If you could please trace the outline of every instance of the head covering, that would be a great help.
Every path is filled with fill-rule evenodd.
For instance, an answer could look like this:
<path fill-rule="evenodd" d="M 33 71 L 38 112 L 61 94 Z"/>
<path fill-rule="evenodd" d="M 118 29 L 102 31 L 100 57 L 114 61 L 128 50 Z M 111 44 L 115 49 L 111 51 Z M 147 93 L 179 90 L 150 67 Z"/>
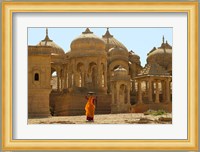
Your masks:
<path fill-rule="evenodd" d="M 90 92 L 92 91 L 88 92 L 88 94 L 92 95 L 96 93 L 94 92 Z"/>

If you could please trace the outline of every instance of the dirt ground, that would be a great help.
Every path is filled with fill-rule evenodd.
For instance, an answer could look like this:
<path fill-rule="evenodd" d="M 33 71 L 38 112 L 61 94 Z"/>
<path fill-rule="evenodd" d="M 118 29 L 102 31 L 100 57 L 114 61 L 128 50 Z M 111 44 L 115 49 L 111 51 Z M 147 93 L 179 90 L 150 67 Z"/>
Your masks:
<path fill-rule="evenodd" d="M 56 116 L 45 118 L 36 118 L 28 119 L 28 124 L 172 124 L 172 117 L 171 113 L 169 113 L 162 115 L 157 116 L 149 115 L 145 115 L 142 113 L 128 113 L 126 114 L 109 114 L 99 115 L 95 115 L 94 120 L 94 122 L 87 122 L 86 120 L 86 116 Z"/>

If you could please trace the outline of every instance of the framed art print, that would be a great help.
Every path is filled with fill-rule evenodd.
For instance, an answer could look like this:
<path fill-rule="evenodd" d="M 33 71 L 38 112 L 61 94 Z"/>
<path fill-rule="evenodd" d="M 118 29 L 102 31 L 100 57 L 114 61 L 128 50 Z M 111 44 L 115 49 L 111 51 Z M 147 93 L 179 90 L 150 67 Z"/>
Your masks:
<path fill-rule="evenodd" d="M 2 54 L 2 104 L 3 131 L 2 144 L 4 150 L 37 150 L 41 149 L 48 150 L 103 150 L 107 149 L 112 150 L 194 150 L 198 149 L 198 49 L 198 2 L 192 2 L 70 2 L 2 2 L 2 29 L 3 33 Z"/>

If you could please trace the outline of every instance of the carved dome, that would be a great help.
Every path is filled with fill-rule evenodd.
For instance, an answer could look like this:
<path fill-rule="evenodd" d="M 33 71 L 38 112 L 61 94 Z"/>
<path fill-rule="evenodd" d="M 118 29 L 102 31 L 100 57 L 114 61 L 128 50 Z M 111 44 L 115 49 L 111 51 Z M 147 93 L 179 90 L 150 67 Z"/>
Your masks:
<path fill-rule="evenodd" d="M 116 46 L 113 48 L 109 49 L 108 53 L 109 53 L 110 56 L 128 56 L 128 51 L 126 49 Z"/>
<path fill-rule="evenodd" d="M 45 39 L 39 42 L 36 46 L 49 46 L 53 49 L 51 49 L 51 54 L 58 54 L 62 55 L 65 54 L 64 50 L 54 42 L 53 43 L 53 39 L 52 41 L 48 36 L 48 29 L 46 29 L 46 35 Z"/>
<path fill-rule="evenodd" d="M 112 62 L 116 60 L 123 60 L 128 63 L 128 55 L 129 55 L 127 50 L 126 50 L 123 48 L 122 48 L 115 46 L 115 47 L 110 49 L 108 52 L 109 63 L 110 62 Z"/>
<path fill-rule="evenodd" d="M 108 28 L 107 29 L 106 33 L 102 36 L 103 41 L 106 43 L 106 49 L 107 51 L 111 49 L 111 48 L 115 48 L 116 47 L 121 48 L 125 50 L 127 50 L 127 48 L 120 42 L 116 39 L 115 39 L 113 35 L 111 35 Z"/>
<path fill-rule="evenodd" d="M 169 45 L 167 41 L 166 42 L 165 44 L 164 41 L 164 36 L 163 38 L 163 42 L 160 47 L 156 48 L 155 47 L 146 55 L 148 55 L 147 59 L 147 63 L 149 64 L 156 63 L 163 67 L 165 69 L 169 70 L 171 67 L 168 65 L 172 65 L 172 46 Z"/>
<path fill-rule="evenodd" d="M 74 51 L 78 52 L 76 51 L 80 51 L 87 50 L 85 51 L 93 50 L 100 51 L 105 50 L 105 43 L 102 39 L 98 37 L 89 30 L 89 28 L 87 28 L 84 33 L 83 31 L 82 34 L 71 42 L 71 49 L 72 53 Z"/>

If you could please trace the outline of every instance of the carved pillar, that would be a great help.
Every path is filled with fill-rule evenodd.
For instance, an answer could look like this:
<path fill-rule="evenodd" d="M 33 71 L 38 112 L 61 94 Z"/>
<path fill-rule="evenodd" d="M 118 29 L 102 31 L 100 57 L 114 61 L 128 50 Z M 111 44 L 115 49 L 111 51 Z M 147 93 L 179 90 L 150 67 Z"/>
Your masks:
<path fill-rule="evenodd" d="M 68 73 L 68 88 L 71 88 L 72 86 L 72 73 L 70 73 L 72 72 Z"/>
<path fill-rule="evenodd" d="M 132 80 L 133 78 L 132 85 L 132 91 L 133 93 L 136 92 L 135 85 L 135 81 L 133 77 Z"/>
<path fill-rule="evenodd" d="M 83 72 L 81 72 L 81 87 L 84 87 L 85 85 L 85 73 Z"/>
<path fill-rule="evenodd" d="M 57 73 L 57 91 L 60 91 L 60 70 L 58 68 Z"/>
<path fill-rule="evenodd" d="M 145 92 L 147 92 L 148 88 L 148 81 L 145 81 Z"/>
<path fill-rule="evenodd" d="M 128 102 L 126 103 L 131 104 L 130 99 L 130 85 L 128 85 L 127 96 L 127 97 Z"/>
<path fill-rule="evenodd" d="M 142 98 L 142 94 L 141 85 L 141 81 L 138 81 L 138 103 L 143 103 Z"/>
<path fill-rule="evenodd" d="M 155 103 L 160 103 L 159 98 L 159 88 L 158 81 L 156 81 L 156 96 Z"/>
<path fill-rule="evenodd" d="M 166 102 L 166 85 L 165 81 L 162 81 L 161 85 L 162 83 L 162 94 L 163 102 Z"/>
<path fill-rule="evenodd" d="M 117 94 L 116 93 L 117 97 L 117 103 L 118 105 L 120 100 L 119 97 L 120 89 L 119 88 L 119 84 L 117 82 L 116 86 L 116 90 Z"/>
<path fill-rule="evenodd" d="M 108 89 L 107 88 L 107 62 L 105 62 L 104 67 L 104 88 Z"/>
<path fill-rule="evenodd" d="M 147 82 L 149 83 L 148 94 L 148 99 L 150 103 L 153 101 L 152 98 L 152 80 L 151 79 Z"/>
<path fill-rule="evenodd" d="M 166 103 L 169 103 L 170 101 L 170 89 L 169 84 L 170 86 L 170 81 L 168 79 L 165 81 L 166 85 Z"/>
<path fill-rule="evenodd" d="M 115 89 L 114 84 L 115 86 L 114 81 L 111 85 L 112 91 L 113 89 L 112 94 L 112 103 L 113 105 L 115 101 L 113 100 L 115 100 L 114 95 L 116 91 L 117 90 L 113 90 Z"/>
<path fill-rule="evenodd" d="M 101 78 L 102 80 L 102 76 L 101 73 L 102 75 L 101 70 L 101 62 L 99 57 L 97 60 L 97 82 L 94 82 L 97 84 L 94 86 L 98 86 L 95 88 L 99 88 L 103 85 L 101 85 L 102 83 Z"/>

